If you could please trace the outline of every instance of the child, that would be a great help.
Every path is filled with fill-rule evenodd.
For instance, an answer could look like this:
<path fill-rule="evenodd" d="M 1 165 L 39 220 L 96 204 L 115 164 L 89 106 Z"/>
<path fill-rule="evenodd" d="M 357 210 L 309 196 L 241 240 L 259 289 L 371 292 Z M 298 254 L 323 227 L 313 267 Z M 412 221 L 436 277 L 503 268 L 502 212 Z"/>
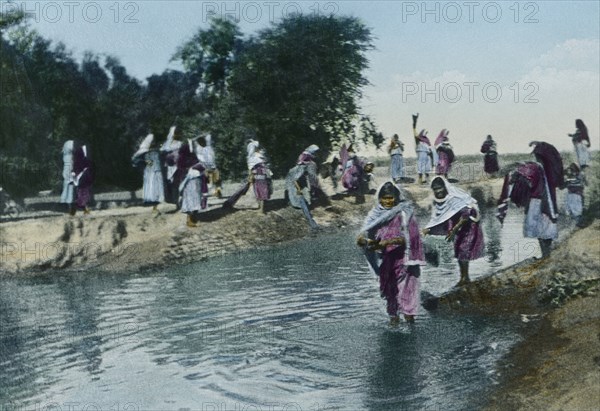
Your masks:
<path fill-rule="evenodd" d="M 575 219 L 578 227 L 582 226 L 583 201 L 584 202 L 583 196 L 584 186 L 580 168 L 577 164 L 571 163 L 566 172 L 567 177 L 565 182 L 566 182 L 567 193 L 566 198 L 566 210 L 568 215 Z"/>
<path fill-rule="evenodd" d="M 358 245 L 363 248 L 371 270 L 379 277 L 381 295 L 387 300 L 387 312 L 390 317 L 390 324 L 395 326 L 399 321 L 398 312 L 402 313 L 407 322 L 414 322 L 419 302 L 419 288 L 420 266 L 425 265 L 423 248 L 417 223 L 411 205 L 403 199 L 400 190 L 389 180 L 379 189 L 376 197 L 377 203 L 367 216 L 357 241 Z"/>

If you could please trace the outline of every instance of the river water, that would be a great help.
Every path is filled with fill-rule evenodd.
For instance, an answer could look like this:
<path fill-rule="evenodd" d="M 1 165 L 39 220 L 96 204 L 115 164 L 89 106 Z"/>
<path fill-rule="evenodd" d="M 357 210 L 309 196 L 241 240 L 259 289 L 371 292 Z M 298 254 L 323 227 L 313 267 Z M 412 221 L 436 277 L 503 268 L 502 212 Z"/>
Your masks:
<path fill-rule="evenodd" d="M 384 302 L 379 296 L 377 279 L 368 271 L 364 258 L 354 244 L 356 230 L 349 229 L 337 233 L 320 235 L 273 248 L 245 252 L 151 273 L 120 275 L 93 272 L 53 273 L 43 277 L 0 280 L 0 410 L 222 410 L 356 410 L 475 409 L 482 405 L 499 378 L 493 366 L 519 338 L 519 318 L 468 316 L 421 310 L 415 324 L 389 327 Z M 472 264 L 472 278 L 485 275 L 538 253 L 536 241 L 521 238 L 522 213 L 512 212 L 502 228 L 488 216 L 484 219 L 488 256 Z M 457 267 L 450 247 L 429 237 L 430 246 L 439 246 L 441 263 L 438 267 L 427 267 L 422 274 L 422 289 L 438 295 L 458 281 Z"/>

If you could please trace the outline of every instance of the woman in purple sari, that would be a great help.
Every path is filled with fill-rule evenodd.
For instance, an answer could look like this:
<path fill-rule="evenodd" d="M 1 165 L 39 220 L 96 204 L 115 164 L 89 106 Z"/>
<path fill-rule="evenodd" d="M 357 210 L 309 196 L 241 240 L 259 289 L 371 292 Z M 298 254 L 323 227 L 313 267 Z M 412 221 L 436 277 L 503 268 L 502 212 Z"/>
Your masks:
<path fill-rule="evenodd" d="M 248 178 L 222 206 L 226 209 L 231 209 L 240 198 L 247 193 L 251 185 L 253 185 L 253 190 L 261 212 L 266 213 L 265 203 L 271 196 L 273 192 L 272 183 L 272 173 L 269 167 L 268 160 L 265 151 L 257 140 L 249 139 L 247 146 L 247 156 Z"/>
<path fill-rule="evenodd" d="M 452 185 L 440 175 L 432 180 L 431 185 L 434 195 L 431 219 L 423 231 L 423 235 L 443 235 L 448 242 L 454 241 L 454 254 L 458 261 L 460 270 L 460 280 L 456 286 L 461 286 L 469 282 L 469 261 L 484 257 L 484 239 L 483 232 L 479 223 L 480 219 L 480 213 L 477 205 L 477 201 L 464 191 Z"/>
<path fill-rule="evenodd" d="M 455 157 L 452 146 L 449 142 L 448 136 L 449 132 L 447 129 L 443 129 L 438 136 L 435 142 L 435 147 L 437 152 L 438 160 L 436 167 L 436 175 L 442 175 L 447 178 L 449 171 L 450 173 L 451 166 L 454 161 Z"/>
<path fill-rule="evenodd" d="M 391 182 L 386 182 L 379 189 L 377 195 L 377 205 L 369 212 L 361 229 L 361 233 L 357 239 L 357 244 L 363 248 L 370 268 L 379 278 L 381 296 L 387 300 L 387 311 L 392 325 L 399 322 L 398 314 L 402 313 L 407 322 L 413 322 L 419 303 L 419 288 L 420 266 L 425 264 L 424 253 L 418 225 L 414 216 L 412 206 L 404 200 L 400 189 Z"/>
<path fill-rule="evenodd" d="M 76 207 L 84 211 L 84 214 L 89 214 L 89 210 L 88 205 L 92 197 L 91 189 L 94 179 L 92 164 L 89 155 L 87 145 L 78 145 L 73 152 L 73 172 L 74 176 L 73 180 L 76 187 Z"/>

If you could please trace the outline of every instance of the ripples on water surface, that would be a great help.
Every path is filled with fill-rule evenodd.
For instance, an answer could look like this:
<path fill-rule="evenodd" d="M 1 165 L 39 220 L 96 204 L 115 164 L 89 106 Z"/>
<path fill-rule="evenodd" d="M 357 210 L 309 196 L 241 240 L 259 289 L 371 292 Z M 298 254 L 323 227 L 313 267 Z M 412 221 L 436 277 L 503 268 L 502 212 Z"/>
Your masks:
<path fill-rule="evenodd" d="M 0 409 L 90 410 L 198 409 L 203 410 L 280 410 L 370 409 L 374 410 L 478 408 L 497 379 L 493 364 L 518 338 L 516 320 L 431 313 L 421 310 L 416 324 L 388 328 L 384 302 L 378 295 L 378 284 L 354 244 L 354 232 L 318 236 L 269 250 L 247 252 L 150 274 L 116 276 L 93 273 L 55 274 L 37 279 L 0 279 Z M 513 214 L 502 231 L 487 219 L 488 257 L 471 265 L 474 278 L 530 256 L 529 243 L 520 237 L 522 216 Z M 459 279 L 450 248 L 442 247 L 441 266 L 427 268 L 422 275 L 422 289 L 437 294 L 449 288 Z"/>

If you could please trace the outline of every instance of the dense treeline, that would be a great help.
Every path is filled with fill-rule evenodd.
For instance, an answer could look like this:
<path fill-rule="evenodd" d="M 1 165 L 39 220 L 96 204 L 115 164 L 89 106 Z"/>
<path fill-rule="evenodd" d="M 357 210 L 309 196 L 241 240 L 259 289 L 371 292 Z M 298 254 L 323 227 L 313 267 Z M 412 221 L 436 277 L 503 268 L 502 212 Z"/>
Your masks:
<path fill-rule="evenodd" d="M 245 40 L 233 21 L 214 18 L 209 28 L 200 30 L 173 53 L 173 60 L 181 62 L 184 71 L 170 70 L 148 77 L 145 83 L 131 76 L 115 57 L 99 57 L 88 51 L 79 63 L 63 44 L 49 42 L 27 26 L 27 15 L 15 13 L 0 15 L 0 185 L 16 196 L 27 195 L 43 189 L 58 189 L 60 183 L 62 143 L 70 138 L 87 142 L 95 165 L 97 184 L 101 189 L 137 189 L 141 183 L 139 176 L 131 166 L 130 157 L 140 139 L 151 130 L 161 142 L 171 125 L 176 123 L 186 138 L 196 137 L 201 131 L 213 134 L 219 164 L 225 176 L 236 177 L 245 171 L 245 140 L 253 135 L 266 146 L 276 175 L 286 171 L 303 148 L 314 143 L 322 147 L 325 154 L 339 143 L 341 139 L 370 141 L 380 146 L 382 137 L 368 117 L 361 115 L 357 103 L 367 82 L 363 74 L 368 64 L 366 53 L 372 47 L 370 31 L 356 18 L 294 15 Z"/>

